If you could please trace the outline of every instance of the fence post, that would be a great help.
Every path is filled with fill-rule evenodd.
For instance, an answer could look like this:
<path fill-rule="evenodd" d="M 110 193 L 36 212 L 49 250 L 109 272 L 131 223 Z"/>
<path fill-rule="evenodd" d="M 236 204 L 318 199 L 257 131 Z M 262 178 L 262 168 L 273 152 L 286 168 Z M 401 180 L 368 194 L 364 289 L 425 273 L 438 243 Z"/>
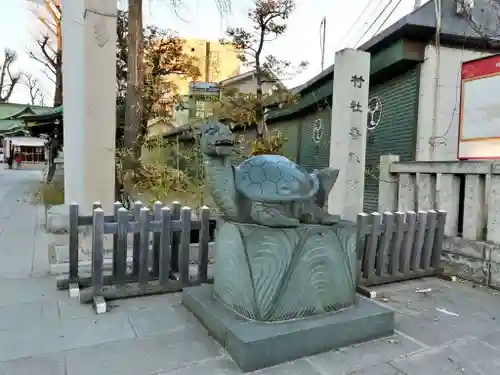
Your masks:
<path fill-rule="evenodd" d="M 116 275 L 118 267 L 120 266 L 118 262 L 118 232 L 114 234 L 113 235 L 113 275 Z M 121 207 L 122 209 L 122 205 L 119 201 L 115 202 L 113 206 L 113 211 L 114 219 L 117 223 L 118 221 L 118 212 Z"/>
<path fill-rule="evenodd" d="M 415 209 L 418 210 L 431 210 L 436 209 L 437 203 L 437 197 L 436 193 L 437 183 L 437 178 L 435 174 L 427 173 L 416 173 L 415 176 Z"/>
<path fill-rule="evenodd" d="M 434 238 L 436 233 L 437 217 L 437 212 L 433 210 L 429 210 L 427 214 L 427 231 L 426 236 L 424 241 L 424 245 L 422 253 L 422 270 L 429 270 L 431 266 L 432 255 L 434 244 Z"/>
<path fill-rule="evenodd" d="M 416 175 L 408 173 L 400 173 L 398 177 L 398 199 L 397 197 L 398 205 L 398 210 L 402 212 L 412 211 L 416 209 L 416 196 L 417 192 L 416 185 Z"/>
<path fill-rule="evenodd" d="M 381 223 L 381 215 L 377 212 L 375 212 L 370 215 L 371 217 L 371 227 L 367 245 L 363 260 L 363 274 L 364 278 L 368 279 L 373 276 L 375 264 L 377 248 Z"/>
<path fill-rule="evenodd" d="M 458 231 L 459 202 L 460 196 L 460 179 L 457 175 L 438 173 L 436 176 L 436 191 L 437 209 L 446 210 L 447 212 L 447 221 L 445 231 L 446 235 L 451 236 L 456 236 Z"/>
<path fill-rule="evenodd" d="M 391 245 L 389 267 L 389 271 L 392 275 L 396 275 L 399 271 L 400 263 L 400 257 L 401 245 L 404 237 L 405 223 L 405 214 L 399 211 L 395 213 L 395 233 L 394 233 Z"/>
<path fill-rule="evenodd" d="M 383 222 L 384 230 L 381 236 L 378 248 L 378 252 L 376 262 L 376 275 L 380 277 L 387 272 L 387 261 L 389 254 L 390 249 L 390 245 L 393 235 L 394 215 L 390 212 L 385 212 L 383 215 Z"/>
<path fill-rule="evenodd" d="M 189 286 L 189 264 L 191 228 L 191 208 L 185 206 L 181 208 L 181 223 L 180 242 L 179 251 L 180 255 L 179 260 L 179 267 L 180 279 L 182 286 Z"/>
<path fill-rule="evenodd" d="M 78 281 L 78 274 L 79 252 L 79 240 L 78 225 L 79 207 L 77 203 L 72 203 L 69 207 L 69 280 L 73 282 L 74 281 Z"/>
<path fill-rule="evenodd" d="M 171 237 L 171 269 L 173 273 L 180 271 L 179 266 L 179 254 L 180 236 L 180 232 L 176 231 L 177 232 L 172 232 Z M 176 221 L 180 220 L 181 206 L 180 202 L 175 201 L 171 203 L 172 207 L 172 220 Z"/>
<path fill-rule="evenodd" d="M 102 295 L 103 277 L 103 260 L 104 244 L 103 240 L 104 236 L 104 211 L 100 208 L 96 208 L 93 212 L 92 245 L 92 282 L 93 298 L 98 297 Z"/>
<path fill-rule="evenodd" d="M 500 163 L 492 163 L 492 171 L 490 183 L 490 190 L 488 199 L 487 226 L 487 240 L 497 243 L 500 243 Z"/>
<path fill-rule="evenodd" d="M 465 191 L 463 215 L 463 238 L 471 240 L 483 240 L 483 235 L 485 223 L 484 209 L 485 205 L 485 179 L 480 177 L 479 175 L 465 175 Z"/>
<path fill-rule="evenodd" d="M 418 213 L 416 232 L 416 237 L 413 245 L 411 259 L 410 264 L 411 262 L 411 270 L 414 271 L 418 270 L 420 268 L 423 249 L 424 242 L 426 233 L 427 219 L 427 212 L 422 210 L 421 209 Z"/>
<path fill-rule="evenodd" d="M 356 236 L 357 241 L 356 258 L 356 282 L 359 286 L 362 270 L 362 262 L 365 255 L 366 240 L 366 236 L 368 225 L 368 215 L 365 213 L 359 213 L 357 217 L 357 223 L 356 227 L 357 231 Z"/>
<path fill-rule="evenodd" d="M 140 255 L 140 233 L 134 233 L 133 238 L 133 257 L 132 274 L 137 277 L 139 273 Z M 141 201 L 134 202 L 133 211 L 135 221 L 138 222 L 140 221 L 140 213 L 143 205 Z"/>
<path fill-rule="evenodd" d="M 161 239 L 161 232 L 153 232 L 152 256 L 152 273 L 155 277 L 159 275 L 159 270 Z M 156 201 L 154 205 L 154 221 L 161 221 L 162 215 L 162 209 L 163 205 L 161 201 Z"/>
<path fill-rule="evenodd" d="M 199 248 L 198 271 L 198 282 L 206 282 L 208 278 L 208 263 L 209 241 L 209 226 L 210 208 L 206 206 L 201 207 L 200 221 L 201 225 L 200 229 L 199 240 Z"/>
<path fill-rule="evenodd" d="M 140 260 L 139 265 L 139 272 L 138 279 L 140 291 L 144 293 L 146 291 L 149 278 L 149 244 L 150 222 L 151 220 L 150 211 L 147 207 L 143 207 L 140 211 L 139 225 L 140 245 L 140 252 L 139 256 Z"/>
<path fill-rule="evenodd" d="M 171 270 L 170 264 L 171 250 L 171 210 L 166 206 L 161 209 L 161 239 L 159 269 L 159 281 L 162 286 L 166 286 L 169 282 Z"/>
<path fill-rule="evenodd" d="M 125 283 L 125 279 L 127 266 L 127 241 L 128 233 L 129 211 L 123 207 L 118 209 L 117 216 L 117 238 L 116 251 L 114 255 L 114 263 L 115 268 L 113 272 L 113 275 L 118 285 L 122 285 Z"/>
<path fill-rule="evenodd" d="M 500 163 L 493 163 L 491 166 L 491 177 L 489 190 L 488 197 L 488 223 L 486 229 L 486 239 L 493 242 L 500 243 Z"/>
<path fill-rule="evenodd" d="M 379 191 L 378 212 L 392 212 L 397 210 L 398 182 L 398 177 L 390 172 L 391 164 L 399 161 L 399 155 L 383 155 L 380 157 L 379 174 Z"/>
<path fill-rule="evenodd" d="M 437 215 L 436 233 L 435 234 L 432 255 L 431 261 L 431 265 L 433 268 L 438 270 L 440 265 L 442 248 L 444 239 L 447 212 L 443 210 L 438 210 Z"/>
<path fill-rule="evenodd" d="M 416 213 L 413 211 L 408 211 L 406 215 L 406 231 L 401 249 L 400 266 L 400 271 L 405 274 L 409 272 L 410 268 L 411 255 L 414 241 L 416 221 Z"/>

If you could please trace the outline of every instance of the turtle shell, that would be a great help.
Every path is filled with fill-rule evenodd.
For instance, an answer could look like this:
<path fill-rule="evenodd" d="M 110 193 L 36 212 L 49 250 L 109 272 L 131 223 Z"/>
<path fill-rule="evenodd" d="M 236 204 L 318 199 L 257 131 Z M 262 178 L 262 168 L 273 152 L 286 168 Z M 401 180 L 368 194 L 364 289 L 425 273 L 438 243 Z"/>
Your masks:
<path fill-rule="evenodd" d="M 248 158 L 235 169 L 235 185 L 237 190 L 249 199 L 260 202 L 274 203 L 308 199 L 317 193 L 319 186 L 319 182 L 316 176 L 308 173 L 306 169 L 284 157 L 279 155 L 258 155 Z"/>

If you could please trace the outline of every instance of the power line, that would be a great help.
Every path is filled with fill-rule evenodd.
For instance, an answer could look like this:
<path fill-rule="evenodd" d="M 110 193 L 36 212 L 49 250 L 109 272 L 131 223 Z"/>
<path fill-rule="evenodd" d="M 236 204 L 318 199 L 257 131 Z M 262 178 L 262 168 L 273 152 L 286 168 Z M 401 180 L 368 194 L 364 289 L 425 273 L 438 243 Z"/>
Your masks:
<path fill-rule="evenodd" d="M 353 39 L 356 39 L 358 34 L 362 32 L 363 32 L 364 27 L 368 24 L 369 20 L 370 20 L 376 15 L 379 10 L 380 6 L 383 5 L 383 0 L 379 0 L 378 2 L 373 9 L 373 10 L 367 18 L 363 23 L 359 30 L 351 36 L 348 40 L 346 44 L 347 45 L 352 45 Z"/>
<path fill-rule="evenodd" d="M 388 20 L 392 15 L 394 12 L 402 2 L 402 0 L 399 0 L 395 6 L 379 27 L 375 32 L 374 35 L 377 35 L 378 33 L 382 28 Z"/>
<path fill-rule="evenodd" d="M 345 34 L 342 38 L 338 44 L 339 45 L 343 43 L 348 36 L 349 34 L 354 28 L 361 18 L 368 8 L 371 2 L 371 0 L 368 0 L 364 7 L 362 11 L 352 25 Z"/>
<path fill-rule="evenodd" d="M 392 3 L 395 0 L 389 0 L 382 10 L 375 19 L 365 31 L 355 44 L 355 47 L 358 47 L 357 46 L 360 42 L 365 37 L 375 24 L 385 12 Z"/>

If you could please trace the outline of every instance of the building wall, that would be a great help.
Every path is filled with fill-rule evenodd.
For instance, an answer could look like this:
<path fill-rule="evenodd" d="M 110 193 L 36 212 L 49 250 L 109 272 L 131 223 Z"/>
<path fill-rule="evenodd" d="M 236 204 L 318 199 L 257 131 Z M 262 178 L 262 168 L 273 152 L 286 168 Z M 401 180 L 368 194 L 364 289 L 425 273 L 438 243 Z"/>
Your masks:
<path fill-rule="evenodd" d="M 256 77 L 252 75 L 252 76 L 238 81 L 234 83 L 224 84 L 225 88 L 233 89 L 237 89 L 239 92 L 247 94 L 256 93 L 257 86 Z M 264 82 L 262 86 L 263 92 L 268 94 L 272 93 L 274 84 L 268 82 Z"/>
<path fill-rule="evenodd" d="M 460 98 L 460 75 L 462 62 L 479 58 L 490 55 L 492 53 L 456 48 L 444 47 L 440 48 L 439 80 L 437 100 L 434 100 L 435 96 L 436 70 L 437 62 L 435 45 L 427 45 L 425 52 L 425 60 L 422 65 L 420 76 L 419 104 L 418 115 L 418 129 L 416 151 L 416 160 L 421 161 L 447 161 L 456 160 L 458 135 Z M 434 122 L 434 105 L 437 105 L 436 118 Z"/>
<path fill-rule="evenodd" d="M 214 41 L 210 41 L 210 72 L 208 81 L 213 82 L 218 82 L 233 76 L 240 74 L 241 61 L 238 58 L 232 46 L 228 45 L 223 45 Z M 205 45 L 206 41 L 198 39 L 186 39 L 184 48 L 186 53 L 196 58 L 196 64 L 201 74 L 200 81 L 205 81 L 206 48 Z M 189 84 L 190 80 L 179 76 L 170 76 L 169 79 L 177 85 L 180 95 L 187 95 L 189 91 Z"/>
<path fill-rule="evenodd" d="M 163 135 L 174 128 L 174 126 L 169 122 L 158 118 L 158 119 L 151 120 L 148 122 L 147 129 L 147 133 L 148 137 L 152 137 L 161 136 Z"/>

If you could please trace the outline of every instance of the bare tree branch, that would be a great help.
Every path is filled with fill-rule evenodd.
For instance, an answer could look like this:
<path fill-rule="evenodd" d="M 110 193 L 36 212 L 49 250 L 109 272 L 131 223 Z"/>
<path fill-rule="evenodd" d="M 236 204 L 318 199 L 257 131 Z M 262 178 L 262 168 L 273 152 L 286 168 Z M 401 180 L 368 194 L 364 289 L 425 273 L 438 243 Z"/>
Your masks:
<path fill-rule="evenodd" d="M 44 99 L 44 95 L 39 85 L 39 83 L 37 79 L 32 76 L 34 75 L 29 74 L 25 74 L 24 73 L 22 82 L 28 89 L 29 90 L 30 102 L 31 105 L 43 105 Z"/>
<path fill-rule="evenodd" d="M 5 48 L 3 62 L 0 71 L 0 102 L 7 102 L 10 98 L 14 90 L 20 79 L 21 75 L 20 73 L 14 73 L 12 70 L 12 65 L 16 62 L 17 58 L 16 52 Z"/>

